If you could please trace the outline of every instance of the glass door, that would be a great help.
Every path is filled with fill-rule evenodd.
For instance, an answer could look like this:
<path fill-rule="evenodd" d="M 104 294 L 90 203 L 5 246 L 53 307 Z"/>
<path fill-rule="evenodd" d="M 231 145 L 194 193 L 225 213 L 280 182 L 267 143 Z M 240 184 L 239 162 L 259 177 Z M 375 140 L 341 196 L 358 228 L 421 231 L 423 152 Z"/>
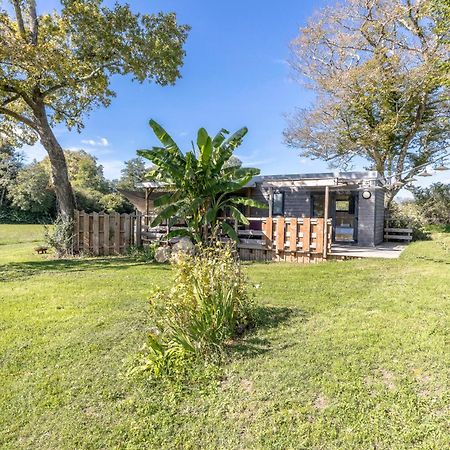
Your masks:
<path fill-rule="evenodd" d="M 334 228 L 334 240 L 337 242 L 343 242 L 353 243 L 357 242 L 357 230 L 358 226 L 357 211 L 357 194 L 336 194 L 334 200 L 333 222 Z"/>

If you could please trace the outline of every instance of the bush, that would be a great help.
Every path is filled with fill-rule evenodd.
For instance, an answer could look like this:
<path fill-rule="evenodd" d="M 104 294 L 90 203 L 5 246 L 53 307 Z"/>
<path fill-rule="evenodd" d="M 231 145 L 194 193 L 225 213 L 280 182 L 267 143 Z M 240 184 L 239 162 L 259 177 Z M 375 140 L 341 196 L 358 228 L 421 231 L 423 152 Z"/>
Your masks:
<path fill-rule="evenodd" d="M 168 290 L 157 289 L 151 296 L 150 302 L 156 321 L 156 326 L 151 332 L 137 371 L 149 371 L 155 378 L 162 374 L 173 375 L 183 372 L 195 361 L 212 361 L 222 354 L 226 342 L 241 334 L 252 324 L 253 310 L 252 302 L 247 290 L 247 282 L 241 271 L 240 262 L 235 259 L 231 247 L 218 245 L 212 248 L 198 247 L 195 255 L 178 254 L 174 265 L 176 274 L 173 287 Z"/>
<path fill-rule="evenodd" d="M 420 208 L 414 201 L 406 201 L 401 203 L 392 202 L 389 210 L 388 217 L 390 221 L 390 226 L 396 228 L 410 228 L 413 230 L 412 234 L 413 240 L 425 240 L 429 238 L 429 235 L 427 231 L 427 219 L 424 217 Z"/>
<path fill-rule="evenodd" d="M 45 227 L 44 235 L 47 245 L 55 250 L 56 257 L 60 258 L 61 257 L 68 256 L 73 254 L 73 221 L 64 220 L 59 215 L 53 224 Z"/>
<path fill-rule="evenodd" d="M 155 254 L 158 244 L 154 243 L 146 246 L 130 246 L 128 249 L 128 256 L 133 259 L 140 261 L 151 262 L 155 260 Z"/>

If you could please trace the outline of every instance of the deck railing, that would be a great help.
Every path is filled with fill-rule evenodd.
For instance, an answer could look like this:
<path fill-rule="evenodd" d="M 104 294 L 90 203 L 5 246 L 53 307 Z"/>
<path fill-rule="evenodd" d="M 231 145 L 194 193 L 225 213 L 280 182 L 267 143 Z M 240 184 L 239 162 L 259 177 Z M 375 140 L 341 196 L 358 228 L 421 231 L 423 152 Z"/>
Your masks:
<path fill-rule="evenodd" d="M 331 247 L 332 226 L 330 218 L 325 226 L 325 220 L 321 218 L 291 218 L 277 217 L 275 218 L 249 218 L 250 225 L 244 228 L 235 226 L 239 239 L 237 246 L 240 256 L 244 260 L 277 260 L 307 262 L 326 259 Z M 102 255 L 125 254 L 132 245 L 140 246 L 156 241 L 164 242 L 168 232 L 178 228 L 183 228 L 182 224 L 170 227 L 166 225 L 151 227 L 149 218 L 138 213 L 134 214 L 123 214 L 87 213 L 80 211 L 75 211 L 74 241 L 73 245 L 75 253 L 84 253 L 96 255 Z M 226 236 L 221 239 L 227 240 Z"/>

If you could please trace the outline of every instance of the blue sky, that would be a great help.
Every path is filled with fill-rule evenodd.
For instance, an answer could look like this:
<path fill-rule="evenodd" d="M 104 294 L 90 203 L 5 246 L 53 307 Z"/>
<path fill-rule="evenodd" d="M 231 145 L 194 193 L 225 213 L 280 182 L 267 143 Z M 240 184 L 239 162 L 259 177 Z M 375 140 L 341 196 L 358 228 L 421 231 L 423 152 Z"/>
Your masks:
<path fill-rule="evenodd" d="M 83 148 L 96 156 L 104 167 L 105 175 L 110 178 L 118 178 L 124 161 L 135 156 L 136 149 L 147 148 L 157 143 L 148 125 L 149 118 L 157 120 L 176 140 L 182 148 L 188 149 L 199 127 L 204 126 L 211 134 L 223 127 L 233 131 L 245 125 L 250 131 L 236 155 L 247 165 L 259 167 L 263 174 L 300 173 L 327 170 L 327 163 L 300 158 L 297 150 L 287 147 L 283 142 L 282 132 L 286 125 L 285 115 L 293 111 L 295 107 L 307 106 L 313 99 L 312 95 L 293 80 L 286 60 L 289 56 L 289 44 L 314 11 L 330 2 L 323 0 L 280 0 L 276 2 L 249 0 L 212 1 L 208 0 L 168 0 L 136 1 L 130 0 L 131 7 L 142 12 L 176 11 L 180 23 L 187 23 L 192 27 L 186 46 L 186 56 L 181 78 L 175 86 L 163 87 L 147 83 L 133 83 L 129 77 L 115 77 L 111 85 L 117 94 L 110 107 L 93 111 L 85 121 L 85 128 L 81 134 L 58 127 L 55 131 L 64 148 Z M 40 146 L 26 149 L 29 159 L 41 158 L 46 154 Z M 54 0 L 39 0 L 37 5 L 41 11 L 50 10 L 59 4 Z"/>

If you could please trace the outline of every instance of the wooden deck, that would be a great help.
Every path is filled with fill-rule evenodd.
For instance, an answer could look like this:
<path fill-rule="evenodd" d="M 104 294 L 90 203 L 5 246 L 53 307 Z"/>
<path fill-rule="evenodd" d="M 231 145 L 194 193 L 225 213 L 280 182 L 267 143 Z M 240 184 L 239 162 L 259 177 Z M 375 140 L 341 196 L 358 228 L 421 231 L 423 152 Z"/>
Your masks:
<path fill-rule="evenodd" d="M 374 247 L 363 247 L 352 245 L 332 244 L 331 251 L 329 255 L 330 259 L 350 259 L 373 258 L 379 258 L 394 259 L 398 258 L 407 245 L 391 242 L 386 242 Z"/>

